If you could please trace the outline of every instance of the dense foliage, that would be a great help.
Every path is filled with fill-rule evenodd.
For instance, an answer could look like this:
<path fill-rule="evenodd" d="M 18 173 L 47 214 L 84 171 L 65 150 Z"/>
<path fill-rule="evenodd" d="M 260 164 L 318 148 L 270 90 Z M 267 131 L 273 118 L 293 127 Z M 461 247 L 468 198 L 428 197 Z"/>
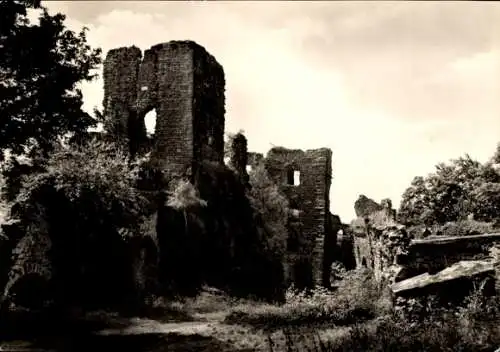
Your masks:
<path fill-rule="evenodd" d="M 37 236 L 47 230 L 52 243 L 51 258 L 53 269 L 54 296 L 57 302 L 65 305 L 71 302 L 86 305 L 119 303 L 121 297 L 131 292 L 133 285 L 131 274 L 131 262 L 126 244 L 131 237 L 140 236 L 140 225 L 147 214 L 147 201 L 136 188 L 137 171 L 130 167 L 128 158 L 113 146 L 95 142 L 82 148 L 57 146 L 49 158 L 45 159 L 42 170 L 23 177 L 18 195 L 12 203 L 10 216 L 19 221 L 20 233 Z"/>
<path fill-rule="evenodd" d="M 250 172 L 250 179 L 251 189 L 247 194 L 256 215 L 260 217 L 262 226 L 258 230 L 260 231 L 259 236 L 265 252 L 269 256 L 281 260 L 285 252 L 288 232 L 287 230 L 289 206 L 288 201 L 284 195 L 280 193 L 277 185 L 271 181 L 263 164 L 259 165 Z"/>
<path fill-rule="evenodd" d="M 15 155 L 23 154 L 35 147 L 39 151 L 51 151 L 54 141 L 68 133 L 83 133 L 96 122 L 91 116 L 82 110 L 82 95 L 78 86 L 79 82 L 94 79 L 94 70 L 100 63 L 100 50 L 92 50 L 86 41 L 85 29 L 77 34 L 65 28 L 64 22 L 65 16 L 61 14 L 51 15 L 40 5 L 40 1 L 16 0 L 0 0 L 0 156 L 6 149 Z M 41 14 L 37 24 L 30 23 L 27 12 L 34 9 L 40 10 Z"/>
<path fill-rule="evenodd" d="M 500 173 L 498 167 L 499 149 L 490 161 L 483 164 L 472 159 L 467 155 L 446 163 L 441 163 L 436 166 L 436 171 L 425 177 L 415 177 L 410 186 L 403 195 L 399 212 L 399 221 L 409 225 L 426 224 L 426 225 L 439 224 L 473 218 L 479 221 L 497 221 L 500 217 Z"/>

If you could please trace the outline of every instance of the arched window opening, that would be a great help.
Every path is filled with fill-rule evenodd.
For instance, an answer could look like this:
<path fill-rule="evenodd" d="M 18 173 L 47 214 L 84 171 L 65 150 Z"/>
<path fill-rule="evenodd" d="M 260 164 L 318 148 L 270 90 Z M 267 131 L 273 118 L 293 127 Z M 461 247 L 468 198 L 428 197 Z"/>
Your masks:
<path fill-rule="evenodd" d="M 155 109 L 154 109 L 150 111 L 145 115 L 144 120 L 145 123 L 147 136 L 150 137 L 155 134 L 156 122 L 157 115 Z"/>

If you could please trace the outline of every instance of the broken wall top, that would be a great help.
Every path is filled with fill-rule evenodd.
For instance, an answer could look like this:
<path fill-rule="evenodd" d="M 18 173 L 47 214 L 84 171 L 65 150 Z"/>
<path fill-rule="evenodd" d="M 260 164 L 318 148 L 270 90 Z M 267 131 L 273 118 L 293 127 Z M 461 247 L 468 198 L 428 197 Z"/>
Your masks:
<path fill-rule="evenodd" d="M 166 63 L 161 57 L 163 51 L 192 52 L 194 56 L 203 57 L 212 68 L 212 72 L 218 72 L 224 81 L 224 75 L 223 68 L 211 54 L 202 46 L 193 41 L 185 40 L 187 41 L 173 41 L 157 44 L 144 51 L 144 55 L 137 46 L 115 48 L 108 51 L 104 63 L 104 98 L 103 105 L 106 111 L 111 99 L 128 104 L 127 108 L 133 110 L 147 110 L 154 107 L 155 91 L 158 87 L 158 74 L 166 68 L 162 66 Z"/>
<path fill-rule="evenodd" d="M 364 217 L 368 216 L 373 213 L 379 211 L 383 209 L 383 205 L 379 204 L 372 199 L 369 198 L 364 195 L 360 195 L 354 204 L 355 213 L 357 217 Z"/>
<path fill-rule="evenodd" d="M 383 199 L 380 204 L 369 198 L 364 195 L 360 195 L 358 199 L 355 201 L 354 206 L 357 217 L 350 223 L 354 234 L 363 235 L 365 234 L 367 225 L 371 228 L 381 231 L 392 228 L 402 229 L 405 227 L 396 221 L 396 211 L 392 207 L 392 203 L 390 199 Z"/>
<path fill-rule="evenodd" d="M 283 147 L 273 147 L 267 152 L 266 158 L 281 158 L 292 157 L 298 158 L 306 156 L 316 157 L 329 156 L 333 153 L 330 148 L 321 148 L 305 150 L 297 149 L 290 149 Z"/>
<path fill-rule="evenodd" d="M 284 176 L 283 172 L 290 168 L 300 171 L 304 177 L 308 178 L 314 175 L 323 175 L 326 177 L 331 177 L 332 169 L 332 151 L 328 148 L 323 148 L 307 150 L 293 149 L 289 149 L 281 147 L 274 147 L 268 151 L 265 159 L 266 167 L 271 176 L 280 184 L 279 179 L 283 180 L 285 176 Z M 330 179 L 326 182 L 330 185 Z"/>
<path fill-rule="evenodd" d="M 155 45 L 143 53 L 136 47 L 125 47 L 109 50 L 104 63 L 104 112 L 106 119 L 105 128 L 118 138 L 128 140 L 132 155 L 147 142 L 144 118 L 149 111 L 156 109 L 155 139 L 153 149 L 154 156 L 161 164 L 163 168 L 181 174 L 197 165 L 201 160 L 223 161 L 225 100 L 224 93 L 225 80 L 223 68 L 202 46 L 192 41 L 171 41 Z"/>
<path fill-rule="evenodd" d="M 248 165 L 255 166 L 259 164 L 263 161 L 264 157 L 263 153 L 249 152 L 247 153 L 248 159 Z"/>

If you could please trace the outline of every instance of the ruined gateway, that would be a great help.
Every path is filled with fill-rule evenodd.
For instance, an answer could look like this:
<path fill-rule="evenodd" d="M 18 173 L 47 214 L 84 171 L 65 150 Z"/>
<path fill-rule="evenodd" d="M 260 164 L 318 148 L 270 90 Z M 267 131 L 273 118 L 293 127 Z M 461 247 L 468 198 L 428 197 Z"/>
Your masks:
<path fill-rule="evenodd" d="M 225 80 L 223 68 L 203 47 L 191 41 L 173 41 L 153 46 L 142 55 L 141 50 L 133 46 L 109 50 L 104 63 L 104 101 L 105 131 L 109 137 L 127 146 L 132 156 L 145 151 L 151 151 L 152 158 L 160 169 L 171 177 L 187 177 L 192 180 L 202 162 L 224 163 L 225 98 L 224 93 Z M 234 170 L 244 185 L 248 183 L 247 168 L 263 162 L 270 175 L 290 201 L 295 219 L 302 224 L 299 235 L 307 240 L 299 250 L 290 242 L 285 273 L 288 282 L 295 282 L 296 270 L 306 270 L 312 284 L 329 285 L 329 270 L 332 260 L 332 249 L 335 245 L 336 228 L 333 224 L 329 196 L 331 180 L 331 150 L 325 148 L 307 151 L 273 148 L 265 158 L 261 155 L 248 152 L 245 136 L 234 139 L 227 165 Z M 29 238 L 18 245 L 14 251 L 14 261 L 3 295 L 3 299 L 21 287 L 26 278 L 39 277 L 43 282 L 51 279 L 50 263 L 44 254 L 36 255 L 29 253 L 39 253 L 40 243 L 50 248 L 50 240 L 46 234 L 40 234 L 38 239 Z M 144 120 L 146 113 L 156 110 L 156 126 L 153 141 L 147 136 Z M 293 175 L 300 171 L 300 183 L 294 184 Z M 148 244 L 158 245 L 158 238 L 153 238 Z"/>

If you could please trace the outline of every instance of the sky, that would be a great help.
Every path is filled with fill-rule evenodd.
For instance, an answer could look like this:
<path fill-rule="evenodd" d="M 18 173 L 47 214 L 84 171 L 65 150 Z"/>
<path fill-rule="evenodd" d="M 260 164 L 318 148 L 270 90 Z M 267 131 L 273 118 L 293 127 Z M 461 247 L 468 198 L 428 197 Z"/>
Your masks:
<path fill-rule="evenodd" d="M 245 131 L 250 151 L 265 153 L 273 146 L 306 149 L 329 147 L 333 154 L 333 175 L 330 198 L 332 211 L 346 223 L 355 217 L 353 204 L 361 193 L 377 201 L 389 197 L 398 208 L 401 196 L 414 177 L 432 172 L 437 163 L 468 154 L 482 163 L 491 157 L 500 138 L 500 2 L 364 2 L 206 1 L 169 2 L 99 1 L 45 1 L 44 5 L 51 11 L 67 14 L 66 25 L 77 32 L 84 26 L 89 28 L 88 41 L 93 47 L 102 47 L 104 56 L 112 48 L 134 45 L 144 50 L 155 44 L 176 40 L 193 40 L 206 48 L 224 68 L 226 80 L 226 132 Z M 82 86 L 85 110 L 102 106 L 103 84 L 100 79 Z M 148 129 L 154 128 L 153 119 L 146 118 Z"/>

